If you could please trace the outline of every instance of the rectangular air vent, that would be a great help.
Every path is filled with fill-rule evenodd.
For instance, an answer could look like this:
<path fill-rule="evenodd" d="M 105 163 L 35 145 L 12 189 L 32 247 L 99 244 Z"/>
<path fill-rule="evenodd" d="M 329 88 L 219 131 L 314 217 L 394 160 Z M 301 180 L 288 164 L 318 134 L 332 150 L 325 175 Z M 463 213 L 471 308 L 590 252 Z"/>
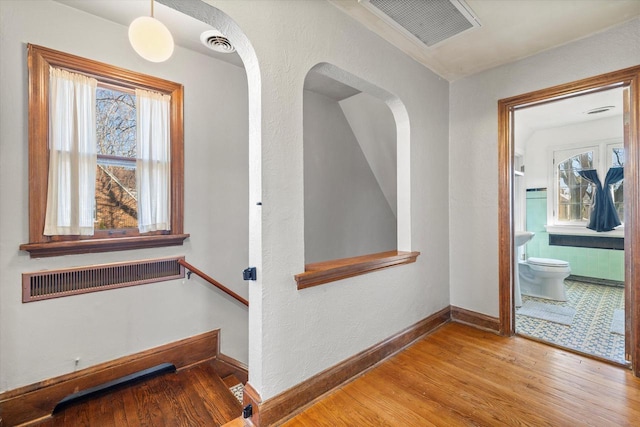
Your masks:
<path fill-rule="evenodd" d="M 184 278 L 184 269 L 177 261 L 185 257 L 178 258 L 145 260 L 54 270 L 48 270 L 23 274 L 23 303 L 60 297 L 156 282 Z"/>
<path fill-rule="evenodd" d="M 361 4 L 374 13 L 388 24 L 415 41 L 430 47 L 470 29 L 481 26 L 479 22 L 469 7 L 461 0 L 429 0 L 425 1 L 413 0 L 360 0 Z"/>

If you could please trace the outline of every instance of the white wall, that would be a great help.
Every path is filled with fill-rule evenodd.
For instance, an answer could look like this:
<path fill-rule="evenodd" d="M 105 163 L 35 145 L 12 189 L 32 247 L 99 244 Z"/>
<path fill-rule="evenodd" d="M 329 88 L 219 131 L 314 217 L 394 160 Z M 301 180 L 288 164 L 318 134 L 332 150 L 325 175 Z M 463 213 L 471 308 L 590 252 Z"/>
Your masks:
<path fill-rule="evenodd" d="M 363 92 L 340 101 L 339 103 L 352 130 L 391 209 L 394 215 L 397 216 L 397 158 L 396 127 L 394 118 L 388 106 L 375 97 Z"/>
<path fill-rule="evenodd" d="M 498 317 L 498 193 L 497 100 L 640 64 L 640 19 L 635 19 L 612 29 L 534 56 L 459 80 L 451 83 L 450 104 L 449 184 L 451 284 L 451 304 L 459 307 Z"/>
<path fill-rule="evenodd" d="M 526 188 L 549 188 L 549 174 L 552 167 L 552 156 L 554 150 L 599 143 L 604 141 L 617 140 L 622 144 L 624 127 L 621 115 L 618 116 L 563 126 L 536 130 L 525 143 L 525 182 Z M 517 125 L 517 114 L 516 116 L 516 127 Z"/>
<path fill-rule="evenodd" d="M 335 100 L 321 94 L 304 90 L 304 187 L 305 263 L 309 263 L 356 256 L 393 250 L 397 248 L 396 218 L 388 203 L 339 103 Z M 388 107 L 379 101 L 390 115 Z"/>
<path fill-rule="evenodd" d="M 447 175 L 448 109 L 448 83 L 366 30 L 326 1 L 209 1 L 230 16 L 246 34 L 254 49 L 260 68 L 261 210 L 261 251 L 251 262 L 260 263 L 257 282 L 250 284 L 250 382 L 265 400 L 409 326 L 449 304 L 447 187 L 441 184 Z M 303 290 L 297 291 L 293 276 L 304 271 L 303 114 L 303 84 L 308 71 L 319 62 L 327 62 L 395 95 L 406 107 L 410 128 L 410 165 L 404 165 L 403 171 L 410 172 L 411 249 L 423 252 L 416 263 Z M 197 7 L 163 0 L 179 9 Z M 195 10 L 189 13 L 204 17 L 204 12 Z"/>
<path fill-rule="evenodd" d="M 0 176 L 0 355 L 0 392 L 73 371 L 75 358 L 80 357 L 79 369 L 221 327 L 221 352 L 244 362 L 248 361 L 247 309 L 194 276 L 188 281 L 172 281 L 25 304 L 21 304 L 21 272 L 178 255 L 185 255 L 187 260 L 242 295 L 249 293 L 240 273 L 248 264 L 248 132 L 247 80 L 244 70 L 178 47 L 170 61 L 154 65 L 139 58 L 130 47 L 127 38 L 127 28 L 51 1 L 4 1 L 0 2 Z M 18 246 L 28 241 L 28 147 L 26 42 L 33 43 L 182 83 L 185 87 L 185 232 L 192 234 L 182 247 L 30 259 L 28 253 L 19 251 Z"/>

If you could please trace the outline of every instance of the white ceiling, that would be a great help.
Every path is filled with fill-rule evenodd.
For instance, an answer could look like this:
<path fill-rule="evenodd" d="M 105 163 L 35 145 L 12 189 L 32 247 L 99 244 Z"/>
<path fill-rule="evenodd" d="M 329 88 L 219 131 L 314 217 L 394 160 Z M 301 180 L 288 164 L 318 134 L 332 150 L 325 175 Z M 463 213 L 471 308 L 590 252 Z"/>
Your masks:
<path fill-rule="evenodd" d="M 618 87 L 609 90 L 585 94 L 578 96 L 559 100 L 532 107 L 524 108 L 516 112 L 516 117 L 519 123 L 525 124 L 532 129 L 537 129 L 554 127 L 591 120 L 596 120 L 616 116 L 622 116 L 623 112 L 623 87 Z M 607 111 L 590 114 L 588 112 L 594 110 L 599 109 L 602 107 L 613 107 Z"/>
<path fill-rule="evenodd" d="M 481 23 L 481 27 L 472 29 L 444 41 L 430 48 L 418 43 L 383 21 L 356 0 L 326 0 L 434 72 L 451 81 L 564 44 L 640 16 L 640 0 L 466 0 L 467 5 Z M 520 125 L 535 128 L 557 126 L 573 122 L 605 117 L 605 114 L 589 116 L 582 112 L 602 105 L 615 105 L 619 107 L 606 114 L 620 114 L 619 96 L 615 96 L 617 104 L 613 104 L 612 94 L 604 93 L 553 103 L 519 112 Z M 203 46 L 199 39 L 201 33 L 213 28 L 207 24 L 155 2 L 155 17 L 167 25 L 178 45 L 242 67 L 242 62 L 237 54 L 221 54 Z M 150 0 L 55 0 L 61 3 L 125 26 L 139 16 L 150 15 Z M 348 97 L 352 88 L 338 86 L 327 79 L 310 78 L 306 88 L 330 94 L 338 99 Z"/>
<path fill-rule="evenodd" d="M 172 34 L 176 44 L 186 48 L 224 61 L 238 66 L 243 67 L 242 61 L 237 53 L 218 53 L 203 45 L 200 41 L 200 35 L 205 31 L 213 29 L 210 25 L 156 2 L 154 2 L 154 16 L 166 25 Z M 128 27 L 133 20 L 140 16 L 149 16 L 151 0 L 54 0 L 60 3 L 122 25 Z"/>
<path fill-rule="evenodd" d="M 617 87 L 610 89 L 581 95 L 527 107 L 515 111 L 515 141 L 525 141 L 537 130 L 557 127 L 618 116 L 622 126 L 623 104 L 623 87 Z M 603 107 L 612 107 L 606 111 L 591 114 L 587 113 Z"/>
<path fill-rule="evenodd" d="M 480 28 L 475 28 L 448 39 L 430 48 L 418 43 L 383 21 L 357 0 L 326 0 L 425 66 L 446 79 L 451 81 L 564 44 L 640 16 L 640 0 L 465 0 L 467 4 L 481 24 Z M 176 44 L 240 66 L 241 62 L 237 54 L 219 54 L 203 46 L 199 40 L 200 33 L 212 27 L 199 21 L 156 2 L 154 15 L 165 24 L 173 34 Z M 57 0 L 58 2 L 117 23 L 127 26 L 138 16 L 149 15 L 150 0 Z"/>
<path fill-rule="evenodd" d="M 455 36 L 429 48 L 408 37 L 382 20 L 357 0 L 327 0 L 337 7 L 437 74 L 451 81 L 525 57 L 579 39 L 640 16 L 640 0 L 465 0 L 482 26 Z"/>

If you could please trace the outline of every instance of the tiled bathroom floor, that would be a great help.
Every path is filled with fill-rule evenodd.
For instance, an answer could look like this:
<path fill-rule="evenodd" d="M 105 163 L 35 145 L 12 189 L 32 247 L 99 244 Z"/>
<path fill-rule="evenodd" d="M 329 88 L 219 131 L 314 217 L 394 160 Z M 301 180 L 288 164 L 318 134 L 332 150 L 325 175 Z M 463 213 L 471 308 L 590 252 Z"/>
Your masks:
<path fill-rule="evenodd" d="M 527 335 L 565 347 L 619 362 L 624 362 L 624 336 L 611 332 L 611 324 L 614 310 L 624 308 L 624 289 L 620 287 L 590 284 L 569 280 L 565 280 L 568 301 L 560 302 L 523 295 L 523 304 L 527 301 L 535 301 L 550 304 L 573 307 L 577 310 L 572 324 L 568 326 L 522 315 L 516 314 L 516 333 Z"/>

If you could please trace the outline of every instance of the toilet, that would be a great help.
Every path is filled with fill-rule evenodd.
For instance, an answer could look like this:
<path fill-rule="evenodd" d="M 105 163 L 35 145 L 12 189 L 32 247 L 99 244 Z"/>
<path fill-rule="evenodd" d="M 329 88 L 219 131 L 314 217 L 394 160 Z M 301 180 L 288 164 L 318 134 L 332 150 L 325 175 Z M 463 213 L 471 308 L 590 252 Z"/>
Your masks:
<path fill-rule="evenodd" d="M 567 301 L 564 283 L 564 279 L 570 275 L 571 271 L 569 263 L 565 261 L 553 259 L 531 257 L 524 261 L 519 261 L 518 265 L 520 293 L 527 295 L 559 301 Z"/>

